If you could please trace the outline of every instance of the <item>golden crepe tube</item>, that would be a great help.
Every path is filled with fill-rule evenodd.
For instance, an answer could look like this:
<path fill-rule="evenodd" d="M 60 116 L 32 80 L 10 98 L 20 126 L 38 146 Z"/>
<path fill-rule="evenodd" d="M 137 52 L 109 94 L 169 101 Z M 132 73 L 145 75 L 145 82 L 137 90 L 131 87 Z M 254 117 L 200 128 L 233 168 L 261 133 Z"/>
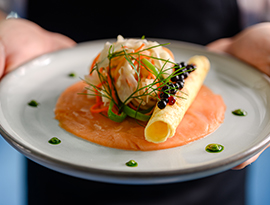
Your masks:
<path fill-rule="evenodd" d="M 183 92 L 178 91 L 176 95 L 183 97 L 184 98 L 176 98 L 175 104 L 171 105 L 167 105 L 164 109 L 160 109 L 156 106 L 152 115 L 146 126 L 144 131 L 145 139 L 150 142 L 157 143 L 161 143 L 165 141 L 169 138 L 174 136 L 176 129 L 180 123 L 186 112 L 189 107 L 197 95 L 199 91 L 210 68 L 210 63 L 208 59 L 204 56 L 200 56 L 196 55 L 189 59 L 188 64 L 192 64 L 196 65 L 196 70 L 190 73 L 190 75 L 185 80 L 184 88 L 181 91 Z"/>

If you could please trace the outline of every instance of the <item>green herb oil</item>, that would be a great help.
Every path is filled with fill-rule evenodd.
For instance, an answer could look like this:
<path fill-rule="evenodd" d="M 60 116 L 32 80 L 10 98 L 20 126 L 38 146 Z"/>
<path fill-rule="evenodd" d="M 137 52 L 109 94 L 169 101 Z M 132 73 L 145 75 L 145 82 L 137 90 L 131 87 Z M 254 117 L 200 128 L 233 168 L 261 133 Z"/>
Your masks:
<path fill-rule="evenodd" d="M 28 104 L 29 106 L 36 107 L 40 104 L 35 101 L 36 100 L 31 100 Z"/>
<path fill-rule="evenodd" d="M 208 144 L 205 149 L 206 151 L 212 153 L 216 153 L 220 152 L 224 150 L 224 146 L 223 146 L 219 144 Z"/>
<path fill-rule="evenodd" d="M 50 144 L 56 145 L 61 143 L 61 140 L 56 137 L 54 137 L 52 138 L 48 141 Z"/>
<path fill-rule="evenodd" d="M 75 77 L 77 75 L 75 73 L 71 73 L 67 76 L 71 77 Z"/>
<path fill-rule="evenodd" d="M 130 167 L 137 167 L 138 165 L 138 164 L 135 160 L 131 160 L 127 162 L 126 161 L 126 165 Z"/>
<path fill-rule="evenodd" d="M 233 111 L 232 110 L 232 114 L 239 116 L 246 116 L 247 114 L 247 112 L 245 110 L 241 109 L 237 109 Z"/>

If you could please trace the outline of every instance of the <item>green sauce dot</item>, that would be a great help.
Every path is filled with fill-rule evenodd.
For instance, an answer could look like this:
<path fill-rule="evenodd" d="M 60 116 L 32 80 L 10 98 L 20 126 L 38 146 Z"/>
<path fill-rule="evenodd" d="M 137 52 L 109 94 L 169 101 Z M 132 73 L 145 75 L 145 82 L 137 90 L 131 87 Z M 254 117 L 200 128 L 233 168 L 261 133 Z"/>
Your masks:
<path fill-rule="evenodd" d="M 56 137 L 54 137 L 52 138 L 48 141 L 50 144 L 56 145 L 61 143 L 61 140 Z"/>
<path fill-rule="evenodd" d="M 71 73 L 67 76 L 71 77 L 75 77 L 77 75 L 75 73 Z"/>
<path fill-rule="evenodd" d="M 126 165 L 130 167 L 137 167 L 138 165 L 138 164 L 135 160 L 131 160 L 127 162 L 126 161 Z"/>
<path fill-rule="evenodd" d="M 205 149 L 206 151 L 212 153 L 216 153 L 221 152 L 224 148 L 225 147 L 219 144 L 208 144 Z"/>
<path fill-rule="evenodd" d="M 29 106 L 36 107 L 40 104 L 35 101 L 36 100 L 31 100 L 28 104 Z"/>
<path fill-rule="evenodd" d="M 237 110 L 232 111 L 232 114 L 239 116 L 246 116 L 247 114 L 248 113 L 244 110 L 240 109 L 235 109 Z"/>

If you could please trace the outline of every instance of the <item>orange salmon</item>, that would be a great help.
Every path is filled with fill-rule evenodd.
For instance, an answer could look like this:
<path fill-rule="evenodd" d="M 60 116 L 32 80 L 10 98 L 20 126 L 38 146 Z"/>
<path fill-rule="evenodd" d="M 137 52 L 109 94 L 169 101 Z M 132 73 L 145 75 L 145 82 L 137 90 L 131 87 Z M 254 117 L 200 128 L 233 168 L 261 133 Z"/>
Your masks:
<path fill-rule="evenodd" d="M 146 141 L 144 137 L 144 127 L 146 123 L 138 122 L 135 119 L 127 117 L 122 123 L 115 122 L 99 114 L 91 113 L 89 108 L 95 103 L 95 99 L 90 99 L 85 95 L 78 95 L 78 93 L 84 93 L 84 88 L 88 85 L 83 82 L 78 82 L 65 90 L 58 99 L 55 110 L 55 117 L 59 122 L 60 126 L 67 131 L 77 136 L 94 143 L 108 147 L 129 150 L 140 150 L 145 151 L 165 149 L 181 146 L 202 138 L 215 131 L 223 121 L 226 107 L 221 96 L 214 94 L 210 89 L 203 85 L 196 98 L 187 111 L 183 119 L 179 125 L 174 136 L 170 138 L 166 141 L 158 144 Z"/>

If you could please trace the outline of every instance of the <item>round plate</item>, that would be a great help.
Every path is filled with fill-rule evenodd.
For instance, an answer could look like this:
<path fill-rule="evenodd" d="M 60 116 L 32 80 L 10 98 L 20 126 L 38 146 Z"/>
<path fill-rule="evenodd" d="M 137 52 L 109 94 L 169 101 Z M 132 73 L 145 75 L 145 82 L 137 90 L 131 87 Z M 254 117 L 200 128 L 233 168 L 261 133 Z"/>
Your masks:
<path fill-rule="evenodd" d="M 173 52 L 177 62 L 184 61 L 194 55 L 206 55 L 211 61 L 211 70 L 204 83 L 214 92 L 222 96 L 227 107 L 223 124 L 213 133 L 204 138 L 184 146 L 158 151 L 128 151 L 105 147 L 86 141 L 67 132 L 58 126 L 58 122 L 54 118 L 54 108 L 59 95 L 69 86 L 83 78 L 87 72 L 92 59 L 102 50 L 105 40 L 83 43 L 73 48 L 52 53 L 41 56 L 23 65 L 3 78 L 0 84 L 0 133 L 13 147 L 30 159 L 44 166 L 63 173 L 82 178 L 106 182 L 129 184 L 148 184 L 177 182 L 189 180 L 207 176 L 227 170 L 243 162 L 263 149 L 269 143 L 270 121 L 270 89 L 269 78 L 255 69 L 229 56 L 209 52 L 201 46 L 170 40 L 154 39 L 161 43 L 172 43 L 168 46 Z M 210 143 L 218 143 L 224 145 L 225 149 L 220 153 L 207 153 L 204 148 Z M 235 116 L 230 112 L 240 108 L 246 110 L 249 114 L 244 117 Z M 52 145 L 47 141 L 56 135 L 62 142 L 58 145 Z M 132 159 L 138 162 L 138 167 L 128 167 L 124 164 Z M 27 102 L 34 100 L 40 103 L 38 107 L 30 107 Z M 76 73 L 76 77 L 68 77 L 71 72 Z"/>

